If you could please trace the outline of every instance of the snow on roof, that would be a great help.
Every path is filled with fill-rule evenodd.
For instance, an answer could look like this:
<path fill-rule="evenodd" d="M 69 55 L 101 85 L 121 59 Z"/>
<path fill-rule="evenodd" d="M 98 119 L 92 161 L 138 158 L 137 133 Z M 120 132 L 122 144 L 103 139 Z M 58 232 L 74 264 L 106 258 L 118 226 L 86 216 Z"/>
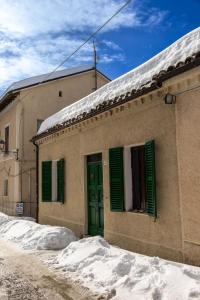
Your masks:
<path fill-rule="evenodd" d="M 49 73 L 44 74 L 28 78 L 21 80 L 10 85 L 0 98 L 0 100 L 8 93 L 12 91 L 18 90 L 31 86 L 47 81 L 49 81 L 64 77 L 87 71 L 92 69 L 95 68 L 91 65 L 85 65 L 83 66 L 75 67 L 73 68 L 60 70 L 55 72 Z"/>
<path fill-rule="evenodd" d="M 95 109 L 97 106 L 105 101 L 113 99 L 116 97 L 135 89 L 137 90 L 143 86 L 150 86 L 153 80 L 153 76 L 163 70 L 167 70 L 168 67 L 176 65 L 179 62 L 183 61 L 187 58 L 200 50 L 200 27 L 199 27 L 181 38 L 164 50 L 143 64 L 139 66 L 127 73 L 105 85 L 93 93 L 70 105 L 66 107 L 57 113 L 51 116 L 44 121 L 39 129 L 38 134 L 40 134 L 57 125 L 62 125 L 63 123 L 84 113 L 88 113 L 91 109 Z"/>

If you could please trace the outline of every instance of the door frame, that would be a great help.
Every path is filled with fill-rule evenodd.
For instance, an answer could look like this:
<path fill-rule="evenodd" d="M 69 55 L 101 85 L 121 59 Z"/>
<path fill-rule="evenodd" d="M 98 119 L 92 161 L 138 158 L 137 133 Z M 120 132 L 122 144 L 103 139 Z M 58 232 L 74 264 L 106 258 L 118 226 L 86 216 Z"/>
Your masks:
<path fill-rule="evenodd" d="M 88 235 L 89 228 L 88 215 L 88 181 L 87 177 L 88 173 L 87 168 L 88 164 L 87 163 L 87 157 L 91 155 L 101 154 L 102 156 L 102 161 L 101 159 L 102 165 L 102 171 L 103 179 L 102 183 L 103 187 L 103 204 L 104 202 L 104 154 L 103 150 L 99 150 L 101 151 L 89 152 L 84 154 L 84 194 L 85 202 L 84 200 L 85 206 L 85 214 L 84 219 L 85 217 L 84 228 L 84 235 Z"/>

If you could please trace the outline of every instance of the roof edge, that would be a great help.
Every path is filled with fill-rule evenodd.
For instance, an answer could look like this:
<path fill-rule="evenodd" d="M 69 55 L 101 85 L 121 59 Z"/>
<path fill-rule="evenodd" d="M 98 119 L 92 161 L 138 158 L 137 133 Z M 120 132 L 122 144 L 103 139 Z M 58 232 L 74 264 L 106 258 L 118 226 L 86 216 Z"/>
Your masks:
<path fill-rule="evenodd" d="M 1 104 L 3 104 L 6 100 L 11 94 L 16 94 L 25 89 L 39 85 L 53 81 L 68 77 L 74 76 L 77 75 L 91 71 L 95 69 L 94 66 L 92 67 L 78 72 L 71 74 L 67 74 L 69 75 L 62 76 L 55 78 L 44 80 L 40 82 L 34 84 L 28 85 L 24 87 L 12 90 L 13 91 L 8 91 L 2 98 L 0 101 L 0 111 L 6 107 L 10 102 L 8 100 L 8 103 L 4 106 L 2 105 L 4 107 L 2 108 L 1 108 Z M 97 68 L 97 72 L 103 76 L 105 78 L 110 81 L 112 80 L 99 70 Z"/>
<path fill-rule="evenodd" d="M 162 71 L 158 74 L 154 75 L 152 79 L 152 83 L 150 87 L 145 87 L 145 85 L 138 90 L 133 90 L 119 96 L 114 99 L 109 99 L 96 107 L 95 109 L 91 109 L 91 111 L 87 113 L 84 113 L 63 123 L 62 125 L 58 124 L 50 128 L 46 131 L 33 137 L 30 142 L 34 142 L 45 137 L 71 126 L 90 118 L 115 107 L 135 99 L 148 93 L 154 90 L 161 88 L 163 82 L 171 78 L 179 75 L 196 67 L 200 66 L 200 51 L 195 56 L 195 58 L 189 57 L 184 62 L 180 62 L 173 66 L 169 67 L 166 71 Z"/>

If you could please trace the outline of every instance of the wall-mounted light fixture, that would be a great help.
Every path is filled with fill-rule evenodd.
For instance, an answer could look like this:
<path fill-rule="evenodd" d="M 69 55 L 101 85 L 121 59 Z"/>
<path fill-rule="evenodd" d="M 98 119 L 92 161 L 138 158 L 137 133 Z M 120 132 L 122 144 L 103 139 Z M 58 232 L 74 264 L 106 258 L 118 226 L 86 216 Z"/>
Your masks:
<path fill-rule="evenodd" d="M 5 150 L 5 141 L 2 139 L 0 139 L 0 152 L 4 153 L 5 154 L 10 154 L 10 153 L 15 155 L 15 159 L 18 160 L 19 158 L 19 149 L 15 149 L 10 151 Z"/>
<path fill-rule="evenodd" d="M 175 104 L 176 102 L 176 96 L 169 93 L 167 93 L 164 97 L 165 104 Z"/>

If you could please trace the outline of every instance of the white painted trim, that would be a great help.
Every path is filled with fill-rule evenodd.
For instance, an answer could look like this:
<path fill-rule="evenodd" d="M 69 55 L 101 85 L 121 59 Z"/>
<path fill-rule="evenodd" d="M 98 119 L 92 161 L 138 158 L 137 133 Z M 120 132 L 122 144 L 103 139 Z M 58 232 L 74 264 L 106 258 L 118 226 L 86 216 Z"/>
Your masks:
<path fill-rule="evenodd" d="M 132 179 L 131 160 L 131 153 L 130 148 L 144 145 L 144 143 L 136 143 L 138 144 L 133 144 L 124 146 L 124 179 L 125 197 L 125 210 L 128 211 L 132 211 L 133 207 L 132 192 Z"/>
<path fill-rule="evenodd" d="M 141 146 L 145 145 L 145 142 L 141 143 L 137 143 L 124 146 L 124 148 L 130 148 L 134 147 Z"/>
<path fill-rule="evenodd" d="M 11 123 L 10 122 L 8 123 L 5 125 L 4 124 L 4 129 L 7 127 L 9 127 L 10 129 Z"/>
<path fill-rule="evenodd" d="M 131 154 L 130 147 L 124 147 L 124 166 L 125 190 L 125 210 L 128 211 L 132 210 L 133 209 L 132 196 L 132 178 L 131 161 Z"/>
<path fill-rule="evenodd" d="M 86 156 L 92 155 L 95 154 L 104 153 L 102 152 L 106 150 L 105 149 L 101 149 L 99 150 L 98 150 L 90 152 L 86 152 L 80 153 L 81 155 Z"/>

